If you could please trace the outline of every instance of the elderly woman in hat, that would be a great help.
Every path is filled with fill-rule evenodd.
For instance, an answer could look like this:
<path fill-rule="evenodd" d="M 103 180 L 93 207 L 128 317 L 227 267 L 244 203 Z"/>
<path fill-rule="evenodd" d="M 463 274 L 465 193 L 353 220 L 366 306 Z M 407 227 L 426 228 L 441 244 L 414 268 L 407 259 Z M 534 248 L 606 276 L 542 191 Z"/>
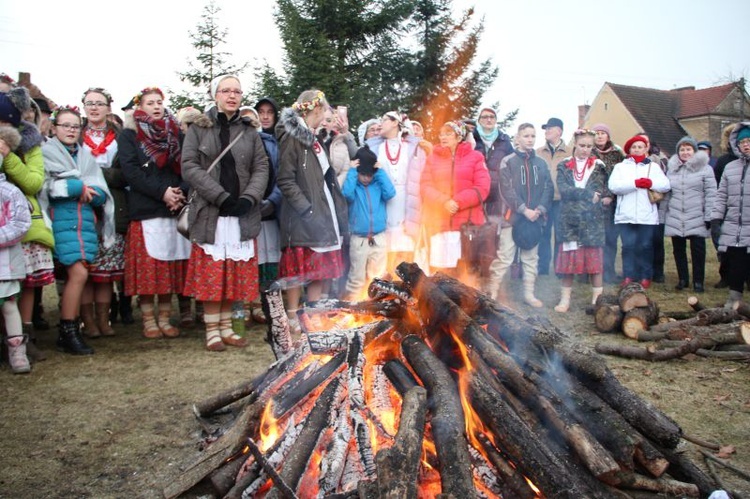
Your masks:
<path fill-rule="evenodd" d="M 624 148 L 627 157 L 615 166 L 609 179 L 608 186 L 611 192 L 617 196 L 617 206 L 614 220 L 620 227 L 622 241 L 623 279 L 621 286 L 637 281 L 645 288 L 650 287 L 654 269 L 653 264 L 653 235 L 659 224 L 658 206 L 650 200 L 649 190 L 664 194 L 670 190 L 670 183 L 659 164 L 651 161 L 648 156 L 649 139 L 642 135 L 635 135 L 627 141 Z"/>
<path fill-rule="evenodd" d="M 471 271 L 465 260 L 461 260 L 460 227 L 467 222 L 479 225 L 484 224 L 485 217 L 482 205 L 488 194 L 490 187 L 490 177 L 482 154 L 474 150 L 471 144 L 466 140 L 468 132 L 464 124 L 457 121 L 448 121 L 439 130 L 439 143 L 427 159 L 421 178 L 421 188 L 424 223 L 430 236 L 430 266 L 455 273 L 459 271 Z"/>
<path fill-rule="evenodd" d="M 210 351 L 223 351 L 227 346 L 246 347 L 247 340 L 232 329 L 232 302 L 251 302 L 259 297 L 258 260 L 256 238 L 261 230 L 261 216 L 260 207 L 268 181 L 269 167 L 265 149 L 257 130 L 258 121 L 241 117 L 240 109 L 243 91 L 239 79 L 232 74 L 215 77 L 210 86 L 210 94 L 216 105 L 190 127 L 184 143 L 183 172 L 195 193 L 189 219 L 190 239 L 192 243 L 185 293 L 203 302 L 206 331 L 206 348 Z"/>
<path fill-rule="evenodd" d="M 709 235 L 711 214 L 716 191 L 716 183 L 707 153 L 699 149 L 693 137 L 683 137 L 676 145 L 676 153 L 669 159 L 667 174 L 670 184 L 671 190 L 660 204 L 660 210 L 664 213 L 665 225 L 665 235 L 672 238 L 673 250 L 678 276 L 678 282 L 674 289 L 681 290 L 690 285 L 686 248 L 688 240 L 690 244 L 693 273 L 693 290 L 698 293 L 704 292 L 704 284 L 706 249 L 706 239 Z"/>

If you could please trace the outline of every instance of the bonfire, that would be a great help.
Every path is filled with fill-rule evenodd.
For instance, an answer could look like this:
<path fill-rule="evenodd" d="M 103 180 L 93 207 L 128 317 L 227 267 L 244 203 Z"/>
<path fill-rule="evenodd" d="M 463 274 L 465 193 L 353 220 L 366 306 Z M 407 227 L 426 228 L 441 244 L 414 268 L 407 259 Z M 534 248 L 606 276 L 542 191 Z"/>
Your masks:
<path fill-rule="evenodd" d="M 599 355 L 576 344 L 570 337 L 547 322 L 523 317 L 463 283 L 440 273 L 427 277 L 416 264 L 402 263 L 396 271 L 401 281 L 374 280 L 369 287 L 369 299 L 360 302 L 320 301 L 298 312 L 303 333 L 297 339 L 291 333 L 279 286 L 272 287 L 264 298 L 269 324 L 268 339 L 278 360 L 259 376 L 194 406 L 196 417 L 205 418 L 222 408 L 233 407 L 237 416 L 219 437 L 211 440 L 164 490 L 165 497 L 176 497 L 207 477 L 221 497 L 445 498 L 597 498 L 658 496 L 689 497 L 708 496 L 716 487 L 712 480 L 677 449 L 682 431 L 674 421 L 620 384 Z"/>

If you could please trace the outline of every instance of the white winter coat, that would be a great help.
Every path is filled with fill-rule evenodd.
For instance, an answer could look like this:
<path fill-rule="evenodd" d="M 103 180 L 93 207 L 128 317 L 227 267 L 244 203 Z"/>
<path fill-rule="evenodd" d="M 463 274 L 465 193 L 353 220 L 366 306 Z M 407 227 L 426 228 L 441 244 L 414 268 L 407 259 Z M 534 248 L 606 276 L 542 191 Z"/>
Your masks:
<path fill-rule="evenodd" d="M 657 163 L 653 163 L 647 158 L 641 163 L 636 163 L 633 158 L 628 157 L 620 163 L 616 164 L 610 176 L 608 186 L 611 192 L 617 195 L 617 207 L 614 219 L 615 224 L 628 224 L 659 225 L 658 205 L 650 203 L 646 189 L 635 187 L 635 179 L 649 177 L 652 181 L 652 190 L 664 193 L 670 191 L 670 184 L 668 179 Z"/>

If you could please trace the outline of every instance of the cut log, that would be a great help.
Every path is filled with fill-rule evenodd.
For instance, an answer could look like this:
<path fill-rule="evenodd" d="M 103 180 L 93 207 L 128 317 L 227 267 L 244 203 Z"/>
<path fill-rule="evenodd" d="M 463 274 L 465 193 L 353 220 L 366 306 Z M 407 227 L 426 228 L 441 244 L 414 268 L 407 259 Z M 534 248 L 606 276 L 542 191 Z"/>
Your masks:
<path fill-rule="evenodd" d="M 644 307 L 636 307 L 626 312 L 623 318 L 621 327 L 622 331 L 626 337 L 633 339 L 638 337 L 639 332 L 648 330 L 651 325 L 656 323 L 658 316 L 658 307 L 655 302 L 648 300 L 648 305 Z"/>
<path fill-rule="evenodd" d="M 699 356 L 709 358 L 714 358 L 723 360 L 738 361 L 742 361 L 742 362 L 750 360 L 750 352 L 725 351 L 721 351 L 704 349 L 698 349 L 695 353 Z"/>
<path fill-rule="evenodd" d="M 645 307 L 649 305 L 649 300 L 644 288 L 638 282 L 631 282 L 621 289 L 618 296 L 619 305 L 623 313 L 627 313 L 634 308 L 639 307 Z"/>
<path fill-rule="evenodd" d="M 520 499 L 535 499 L 537 495 L 520 472 L 512 466 L 507 461 L 493 445 L 487 436 L 483 434 L 478 434 L 477 438 L 490 462 L 495 468 L 499 476 L 499 480 L 502 484 L 501 493 L 501 497 Z"/>
<path fill-rule="evenodd" d="M 661 324 L 653 326 L 652 330 L 657 331 L 668 331 L 675 328 L 681 328 L 695 326 L 705 326 L 715 324 L 727 323 L 741 319 L 741 315 L 734 310 L 722 308 L 707 308 L 702 310 L 693 318 Z"/>
<path fill-rule="evenodd" d="M 268 288 L 264 293 L 264 303 L 268 306 L 264 306 L 264 311 L 267 307 L 268 326 L 267 331 L 267 342 L 270 344 L 276 358 L 279 359 L 292 350 L 293 342 L 289 320 L 284 305 L 281 286 L 274 284 Z"/>
<path fill-rule="evenodd" d="M 699 489 L 695 484 L 682 482 L 675 480 L 663 478 L 656 479 L 650 478 L 631 472 L 621 472 L 616 474 L 613 478 L 614 485 L 621 488 L 633 489 L 649 491 L 680 497 L 699 497 L 700 493 Z"/>
<path fill-rule="evenodd" d="M 601 304 L 596 306 L 594 313 L 595 328 L 602 333 L 610 333 L 619 332 L 623 318 L 623 314 L 618 304 Z"/>
<path fill-rule="evenodd" d="M 394 443 L 390 448 L 381 450 L 377 455 L 377 480 L 379 497 L 387 499 L 417 498 L 417 482 L 427 410 L 426 399 L 427 395 L 425 389 L 417 385 L 404 394 L 399 426 Z"/>
<path fill-rule="evenodd" d="M 687 300 L 688 305 L 689 305 L 694 311 L 699 312 L 707 307 L 703 304 L 702 304 L 697 296 L 689 296 Z"/>
<path fill-rule="evenodd" d="M 299 481 L 305 471 L 320 436 L 325 428 L 328 421 L 332 404 L 341 383 L 337 376 L 324 388 L 306 419 L 302 430 L 291 452 L 286 456 L 279 476 L 281 480 L 293 490 L 296 490 Z M 275 484 L 266 496 L 267 499 L 280 499 L 286 497 L 286 492 Z"/>
<path fill-rule="evenodd" d="M 698 336 L 678 346 L 659 350 L 653 345 L 645 348 L 620 345 L 614 345 L 598 344 L 595 349 L 598 353 L 636 359 L 652 361 L 663 361 L 681 357 L 690 353 L 694 353 L 700 349 L 707 349 L 717 344 L 717 342 L 735 342 L 737 337 L 736 333 L 724 333 L 724 336 L 717 335 L 716 339 L 709 336 Z"/>
<path fill-rule="evenodd" d="M 310 374 L 307 369 L 299 372 L 286 384 L 285 389 L 273 397 L 273 414 L 276 419 L 280 418 L 300 402 L 310 396 L 312 392 L 342 368 L 347 352 L 343 351 L 335 356 L 325 364 Z M 313 368 L 316 366 L 309 366 Z"/>
<path fill-rule="evenodd" d="M 418 383 L 409 370 L 399 359 L 393 359 L 388 361 L 384 364 L 383 371 L 396 390 L 403 396 L 413 387 L 418 385 Z"/>
<path fill-rule="evenodd" d="M 402 350 L 409 364 L 413 368 L 427 390 L 432 414 L 431 422 L 433 435 L 440 465 L 440 474 L 443 494 L 451 494 L 458 498 L 475 496 L 477 492 L 474 488 L 465 430 L 465 417 L 456 385 L 447 368 L 421 339 L 412 334 L 402 340 Z"/>
<path fill-rule="evenodd" d="M 739 314 L 745 318 L 749 320 L 750 320 L 750 304 L 743 302 L 745 301 L 741 301 L 733 307 L 737 312 Z"/>

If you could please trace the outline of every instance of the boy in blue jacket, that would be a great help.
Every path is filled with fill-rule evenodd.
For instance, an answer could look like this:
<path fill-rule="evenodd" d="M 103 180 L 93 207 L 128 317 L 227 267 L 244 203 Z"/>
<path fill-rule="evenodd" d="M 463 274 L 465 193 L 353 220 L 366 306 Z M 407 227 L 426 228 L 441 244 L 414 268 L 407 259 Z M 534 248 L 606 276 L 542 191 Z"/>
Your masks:
<path fill-rule="evenodd" d="M 350 300 L 361 298 L 369 281 L 376 277 L 382 277 L 387 271 L 387 251 L 385 234 L 386 224 L 386 202 L 395 196 L 396 191 L 388 175 L 377 167 L 377 156 L 366 146 L 358 150 L 354 158 L 360 161 L 356 169 L 349 169 L 341 191 L 349 204 L 350 250 L 350 267 L 346 287 L 346 298 Z"/>

